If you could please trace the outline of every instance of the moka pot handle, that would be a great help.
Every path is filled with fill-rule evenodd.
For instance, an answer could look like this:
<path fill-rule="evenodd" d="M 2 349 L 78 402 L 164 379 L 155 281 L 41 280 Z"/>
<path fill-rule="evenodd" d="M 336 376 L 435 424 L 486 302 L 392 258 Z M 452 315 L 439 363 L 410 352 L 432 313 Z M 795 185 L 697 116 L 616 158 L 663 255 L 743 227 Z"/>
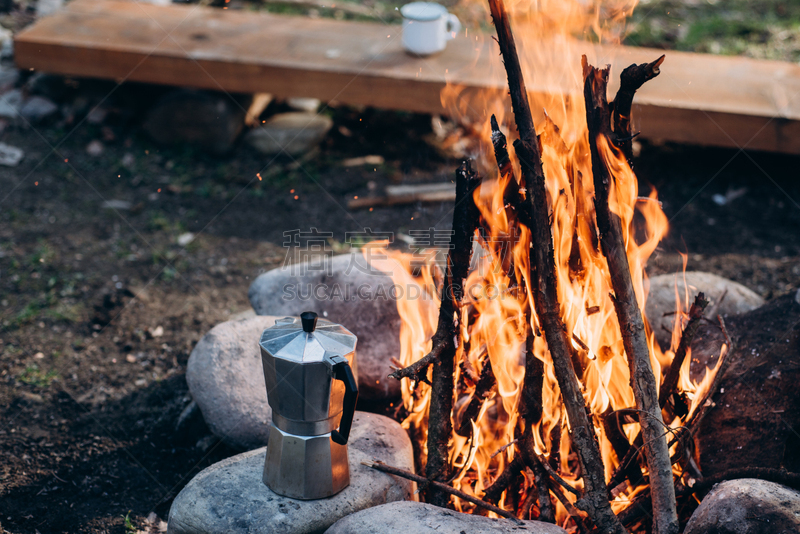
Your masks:
<path fill-rule="evenodd" d="M 358 395 L 358 387 L 351 368 L 348 361 L 340 356 L 332 358 L 332 374 L 334 379 L 342 381 L 345 386 L 345 393 L 343 403 L 343 410 L 340 422 L 339 429 L 331 431 L 331 437 L 334 442 L 340 445 L 346 445 L 348 441 L 356 406 Z"/>

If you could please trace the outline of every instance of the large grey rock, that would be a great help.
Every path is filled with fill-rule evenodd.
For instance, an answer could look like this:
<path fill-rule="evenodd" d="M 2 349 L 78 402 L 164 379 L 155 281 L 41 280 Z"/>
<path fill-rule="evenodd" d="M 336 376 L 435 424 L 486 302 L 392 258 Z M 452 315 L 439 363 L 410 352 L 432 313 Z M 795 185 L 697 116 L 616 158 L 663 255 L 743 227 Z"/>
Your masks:
<path fill-rule="evenodd" d="M 800 440 L 796 432 L 800 426 L 800 305 L 792 293 L 771 299 L 764 306 L 741 315 L 726 318 L 727 329 L 735 345 L 717 390 L 711 398 L 714 405 L 700 422 L 695 436 L 697 460 L 704 476 L 716 475 L 733 468 L 748 467 L 785 468 L 792 473 L 800 470 Z M 721 345 L 725 340 L 714 321 L 700 326 L 692 346 L 692 360 L 707 361 L 706 366 L 716 366 Z M 706 359 L 706 353 L 715 357 Z"/>
<path fill-rule="evenodd" d="M 190 391 L 210 430 L 229 445 L 240 450 L 248 450 L 265 445 L 268 440 L 271 410 L 268 404 L 259 346 L 259 341 L 263 330 L 274 324 L 276 317 L 259 316 L 239 321 L 230 321 L 217 325 L 200 340 L 191 354 L 188 362 L 186 376 Z"/>
<path fill-rule="evenodd" d="M 371 534 L 375 532 L 386 532 L 424 534 L 462 534 L 468 532 L 472 534 L 496 534 L 524 532 L 540 534 L 566 534 L 565 530 L 553 524 L 536 521 L 524 521 L 522 526 L 507 519 L 492 519 L 477 515 L 464 514 L 425 503 L 413 502 L 394 502 L 372 508 L 344 517 L 327 530 L 325 534 Z"/>
<path fill-rule="evenodd" d="M 176 497 L 170 510 L 168 533 L 173 534 L 202 534 L 321 533 L 341 518 L 359 511 L 390 502 L 414 498 L 414 485 L 409 481 L 380 472 L 365 466 L 360 462 L 377 458 L 389 464 L 413 471 L 413 456 L 411 443 L 405 431 L 393 419 L 357 411 L 348 446 L 351 484 L 337 495 L 326 499 L 303 501 L 282 497 L 269 490 L 262 481 L 266 447 L 228 458 L 202 471 Z"/>
<path fill-rule="evenodd" d="M 719 484 L 705 497 L 687 524 L 684 534 L 797 534 L 800 530 L 800 492 L 775 483 L 753 479 L 729 480 Z"/>
<path fill-rule="evenodd" d="M 311 112 L 289 112 L 273 116 L 266 123 L 251 130 L 245 135 L 245 141 L 262 154 L 272 155 L 284 152 L 292 156 L 298 156 L 306 153 L 317 146 L 334 124 L 329 117 Z"/>
<path fill-rule="evenodd" d="M 683 300 L 686 285 L 689 286 L 689 299 L 690 305 L 698 292 L 703 291 L 710 302 L 706 310 L 707 315 L 714 316 L 718 314 L 725 316 L 745 313 L 763 305 L 765 300 L 753 291 L 738 283 L 707 272 L 695 271 L 687 271 L 685 281 L 682 273 L 660 275 L 649 278 L 649 291 L 646 303 L 645 313 L 659 343 L 664 350 L 670 347 L 671 333 L 675 319 L 675 288 L 677 283 L 678 294 Z"/>
<path fill-rule="evenodd" d="M 389 378 L 391 357 L 400 357 L 399 333 L 401 321 L 391 291 L 394 284 L 388 275 L 375 271 L 371 271 L 362 255 L 357 253 L 338 256 L 305 264 L 298 264 L 275 269 L 256 277 L 249 290 L 249 300 L 258 315 L 296 316 L 305 311 L 314 311 L 330 320 L 341 324 L 359 337 L 356 352 L 359 380 L 359 396 L 367 401 L 400 396 L 399 382 Z"/>

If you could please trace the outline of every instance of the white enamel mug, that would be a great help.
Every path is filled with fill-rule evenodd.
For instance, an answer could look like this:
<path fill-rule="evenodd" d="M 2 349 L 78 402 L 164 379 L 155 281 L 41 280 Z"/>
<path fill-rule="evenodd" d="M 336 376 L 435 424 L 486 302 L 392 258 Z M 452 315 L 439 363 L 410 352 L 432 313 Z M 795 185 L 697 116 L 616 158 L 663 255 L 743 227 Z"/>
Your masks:
<path fill-rule="evenodd" d="M 445 7 L 432 2 L 413 2 L 403 6 L 400 10 L 403 17 L 402 38 L 402 43 L 405 50 L 415 55 L 427 56 L 444 50 L 447 41 L 454 38 L 461 29 L 461 24 L 456 16 L 449 13 Z"/>

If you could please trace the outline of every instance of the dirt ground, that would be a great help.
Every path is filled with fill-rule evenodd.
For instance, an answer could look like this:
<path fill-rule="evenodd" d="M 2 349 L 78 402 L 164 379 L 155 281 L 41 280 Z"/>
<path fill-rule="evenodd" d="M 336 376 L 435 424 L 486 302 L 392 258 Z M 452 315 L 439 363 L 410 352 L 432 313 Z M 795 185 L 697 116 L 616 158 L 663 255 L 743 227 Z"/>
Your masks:
<path fill-rule="evenodd" d="M 247 288 L 257 274 L 280 265 L 285 256 L 284 233 L 292 229 L 334 231 L 331 247 L 339 249 L 346 231 L 365 229 L 406 233 L 409 229 L 448 228 L 450 223 L 449 204 L 417 205 L 350 211 L 343 207 L 352 196 L 368 194 L 388 183 L 449 181 L 458 162 L 441 157 L 424 139 L 431 129 L 429 116 L 341 108 L 330 111 L 336 125 L 318 152 L 295 169 L 291 161 L 271 161 L 240 145 L 229 156 L 216 158 L 189 147 L 162 149 L 140 134 L 135 112 L 119 113 L 105 127 L 62 120 L 30 128 L 10 126 L 0 135 L 0 141 L 25 149 L 26 157 L 19 166 L 0 170 L 0 525 L 10 533 L 134 532 L 152 512 L 165 519 L 172 499 L 197 471 L 235 452 L 216 442 L 202 425 L 188 425 L 176 433 L 177 419 L 189 401 L 184 372 L 192 347 L 212 326 L 249 309 Z M 702 148 L 644 145 L 635 166 L 644 190 L 656 186 L 672 229 L 649 266 L 650 275 L 681 270 L 680 252 L 688 253 L 689 268 L 708 270 L 743 283 L 769 299 L 797 288 L 800 272 L 800 180 L 796 180 L 800 158 Z M 385 157 L 383 165 L 343 167 L 343 159 L 374 154 Z M 116 102 L 142 94 L 145 89 L 133 85 L 120 90 Z M 103 137 L 105 149 L 99 156 L 87 155 L 87 144 Z M 276 166 L 281 170 L 263 181 L 256 176 Z"/>

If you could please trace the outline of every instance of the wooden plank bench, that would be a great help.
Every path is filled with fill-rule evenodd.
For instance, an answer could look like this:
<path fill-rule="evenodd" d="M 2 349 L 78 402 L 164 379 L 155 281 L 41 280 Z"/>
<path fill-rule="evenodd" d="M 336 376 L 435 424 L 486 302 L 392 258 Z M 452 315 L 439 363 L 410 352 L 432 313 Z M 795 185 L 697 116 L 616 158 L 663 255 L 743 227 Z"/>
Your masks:
<path fill-rule="evenodd" d="M 267 92 L 279 97 L 302 96 L 341 103 L 446 115 L 440 95 L 448 82 L 459 85 L 465 100 L 489 88 L 505 92 L 505 80 L 495 42 L 486 36 L 458 35 L 441 54 L 427 58 L 414 58 L 401 51 L 399 26 L 286 16 L 183 5 L 162 6 L 117 0 L 75 0 L 56 14 L 43 18 L 15 37 L 15 56 L 18 67 L 72 76 L 143 82 L 244 93 Z M 635 127 L 646 139 L 800 154 L 800 66 L 789 63 L 676 52 L 669 52 L 660 77 L 640 90 L 634 112 Z M 611 63 L 614 74 L 629 64 L 654 60 L 662 51 L 628 47 L 602 47 L 585 44 L 586 50 L 598 63 Z M 537 65 L 532 65 L 529 87 L 535 102 L 560 94 L 581 98 L 579 82 L 542 83 L 537 79 Z M 483 120 L 484 109 L 472 107 L 465 111 Z M 579 58 L 576 53 L 574 70 L 579 73 Z"/>

